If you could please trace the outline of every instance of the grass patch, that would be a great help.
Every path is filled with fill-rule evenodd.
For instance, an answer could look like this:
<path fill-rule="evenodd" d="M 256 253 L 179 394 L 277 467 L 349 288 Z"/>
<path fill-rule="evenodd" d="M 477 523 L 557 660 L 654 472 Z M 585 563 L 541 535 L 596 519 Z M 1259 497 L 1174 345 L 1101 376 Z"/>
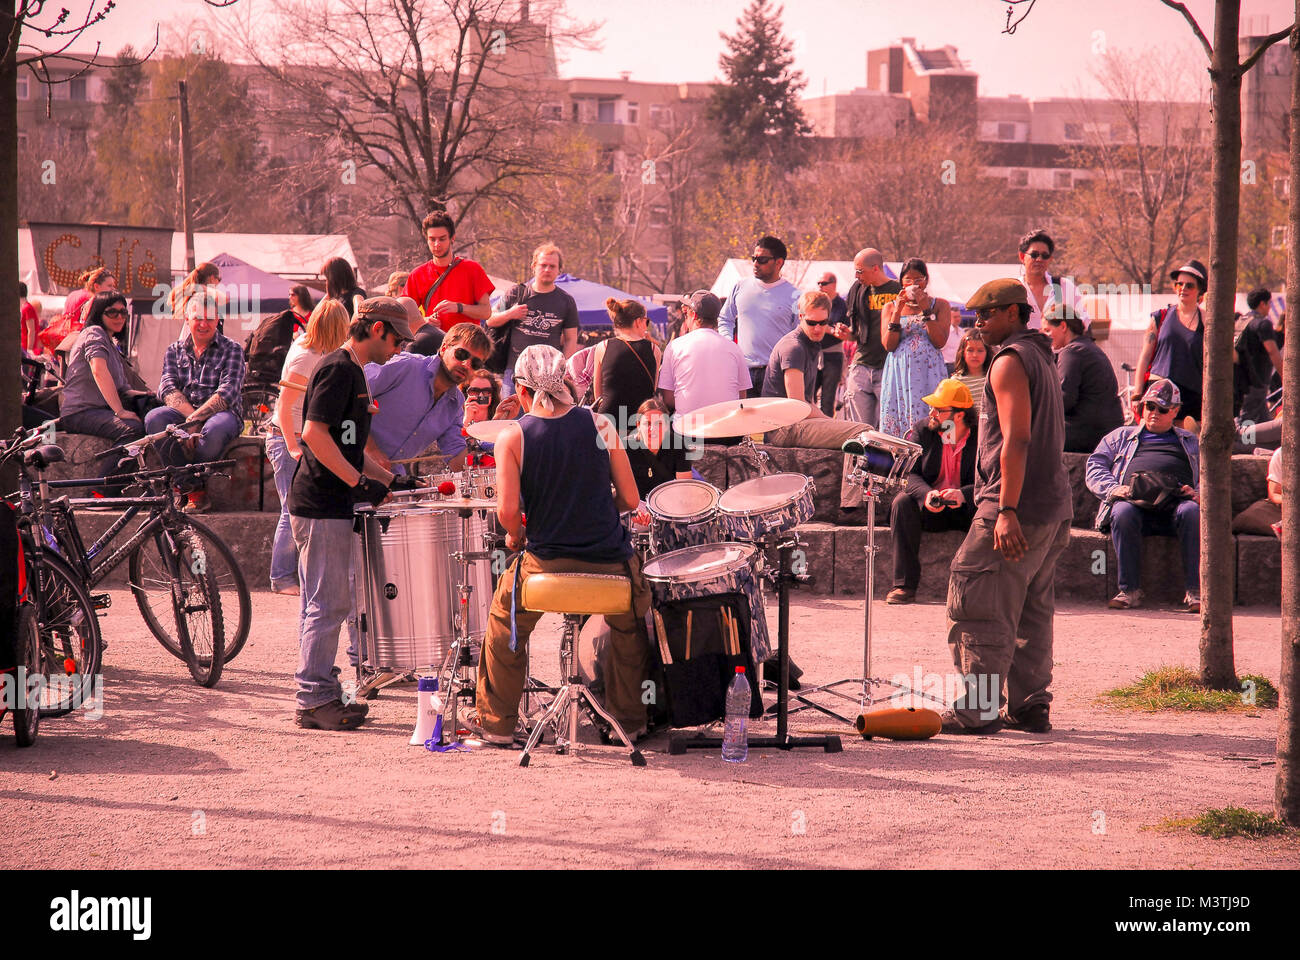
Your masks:
<path fill-rule="evenodd" d="M 1112 706 L 1143 711 L 1174 710 L 1213 712 L 1251 712 L 1261 708 L 1277 708 L 1278 691 L 1267 678 L 1256 675 L 1246 675 L 1240 678 L 1241 688 L 1237 691 L 1213 690 L 1200 683 L 1199 674 L 1189 668 L 1178 666 L 1163 666 L 1143 675 L 1134 684 L 1109 690 L 1101 695 L 1100 701 Z M 1252 692 L 1254 703 L 1247 700 Z"/>
<path fill-rule="evenodd" d="M 1244 837 L 1255 839 L 1278 835 L 1284 835 L 1295 832 L 1272 814 L 1232 806 L 1208 810 L 1195 817 L 1179 818 L 1167 818 L 1154 828 L 1163 832 L 1186 830 L 1198 835 L 1219 839 L 1234 837 Z"/>

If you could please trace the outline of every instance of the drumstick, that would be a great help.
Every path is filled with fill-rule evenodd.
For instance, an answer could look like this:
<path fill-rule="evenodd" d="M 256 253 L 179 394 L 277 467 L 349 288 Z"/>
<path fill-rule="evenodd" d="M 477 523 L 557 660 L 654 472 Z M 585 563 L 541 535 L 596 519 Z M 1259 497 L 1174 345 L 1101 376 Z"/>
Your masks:
<path fill-rule="evenodd" d="M 724 606 L 721 611 L 724 624 L 723 642 L 724 648 L 724 652 L 728 655 L 732 655 L 731 642 L 731 624 L 729 612 Z"/>
<path fill-rule="evenodd" d="M 730 618 L 731 632 L 731 640 L 734 655 L 739 656 L 741 652 L 739 644 L 738 625 L 738 621 L 733 614 Z"/>
<path fill-rule="evenodd" d="M 687 615 L 686 628 L 685 658 L 686 662 L 690 660 L 692 624 L 693 611 L 688 611 Z"/>
<path fill-rule="evenodd" d="M 726 625 L 726 618 L 725 609 L 720 608 L 719 613 L 721 628 L 721 635 L 723 648 L 725 653 L 729 652 L 727 648 L 727 643 L 728 631 Z"/>
<path fill-rule="evenodd" d="M 661 613 L 656 610 L 653 614 L 656 625 L 662 661 L 664 665 L 671 665 L 673 661 L 667 643 L 667 631 Z"/>

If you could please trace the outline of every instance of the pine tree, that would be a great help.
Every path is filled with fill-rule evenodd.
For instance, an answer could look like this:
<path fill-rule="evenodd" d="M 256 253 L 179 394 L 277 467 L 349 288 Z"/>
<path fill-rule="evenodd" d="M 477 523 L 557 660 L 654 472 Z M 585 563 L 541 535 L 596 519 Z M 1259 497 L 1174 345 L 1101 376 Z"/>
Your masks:
<path fill-rule="evenodd" d="M 784 36 L 781 22 L 783 7 L 771 8 L 768 0 L 753 0 L 737 23 L 738 29 L 734 36 L 721 35 L 729 49 L 719 60 L 727 81 L 715 89 L 709 108 L 709 116 L 719 134 L 720 152 L 728 162 L 762 160 L 789 169 L 801 165 L 811 128 L 797 100 L 807 81 L 801 72 L 794 69 L 793 43 Z"/>

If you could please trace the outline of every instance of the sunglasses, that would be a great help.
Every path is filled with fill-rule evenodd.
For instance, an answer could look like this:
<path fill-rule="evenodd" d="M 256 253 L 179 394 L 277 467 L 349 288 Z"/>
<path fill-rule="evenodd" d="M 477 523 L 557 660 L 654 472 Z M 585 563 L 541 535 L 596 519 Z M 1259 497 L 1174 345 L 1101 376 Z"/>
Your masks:
<path fill-rule="evenodd" d="M 485 365 L 485 361 L 471 354 L 466 348 L 458 347 L 453 351 L 453 355 L 457 361 L 464 362 L 469 362 L 473 370 L 481 370 Z"/>
<path fill-rule="evenodd" d="M 837 281 L 835 280 L 823 280 L 816 283 L 820 287 L 835 285 Z"/>
<path fill-rule="evenodd" d="M 1155 411 L 1162 415 L 1169 413 L 1172 408 L 1163 406 L 1151 401 L 1146 401 L 1143 405 L 1145 411 Z"/>
<path fill-rule="evenodd" d="M 489 388 L 477 388 L 475 389 L 469 389 L 466 393 L 467 397 L 477 400 L 491 401 L 493 391 Z"/>
<path fill-rule="evenodd" d="M 775 258 L 771 256 L 751 256 L 751 261 L 757 264 L 764 265 L 770 262 Z"/>
<path fill-rule="evenodd" d="M 982 308 L 975 311 L 978 320 L 986 320 L 990 318 L 997 308 Z"/>
<path fill-rule="evenodd" d="M 1027 253 L 1028 257 L 1034 260 L 1050 260 L 1053 254 L 1036 251 Z"/>
<path fill-rule="evenodd" d="M 832 322 L 828 319 L 824 320 L 805 320 L 804 322 L 811 327 L 826 326 L 830 326 Z"/>
<path fill-rule="evenodd" d="M 105 317 L 120 318 L 125 318 L 129 315 L 127 309 L 116 307 L 105 309 L 102 315 Z"/>
<path fill-rule="evenodd" d="M 1174 282 L 1172 285 L 1175 290 L 1188 289 L 1199 289 L 1199 285 L 1194 282 Z"/>

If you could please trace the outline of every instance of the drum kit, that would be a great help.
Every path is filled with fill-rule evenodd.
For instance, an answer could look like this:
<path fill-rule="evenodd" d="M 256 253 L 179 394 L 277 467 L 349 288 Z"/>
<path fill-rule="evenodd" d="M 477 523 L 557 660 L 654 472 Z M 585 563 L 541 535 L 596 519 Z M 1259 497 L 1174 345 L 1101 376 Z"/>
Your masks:
<path fill-rule="evenodd" d="M 700 480 L 672 480 L 652 490 L 645 501 L 648 518 L 624 515 L 656 606 L 728 593 L 744 596 L 750 606 L 750 652 L 755 665 L 778 656 L 776 736 L 751 738 L 751 746 L 777 748 L 820 747 L 829 753 L 842 749 L 837 736 L 796 737 L 789 734 L 789 587 L 811 579 L 793 570 L 793 555 L 800 542 L 796 528 L 814 515 L 814 483 L 802 474 L 771 472 L 768 455 L 755 446 L 751 435 L 796 423 L 810 412 L 807 403 L 781 398 L 755 398 L 712 405 L 675 420 L 679 434 L 702 440 L 741 437 L 740 445 L 757 461 L 759 476 L 722 491 Z M 382 506 L 357 509 L 360 635 L 358 682 L 362 689 L 380 673 L 445 675 L 449 723 L 443 724 L 444 738 L 457 739 L 457 705 L 470 683 L 466 675 L 485 636 L 493 587 L 492 561 L 501 548 L 495 525 L 497 495 L 496 468 L 482 466 L 482 442 L 494 442 L 513 421 L 489 421 L 469 426 L 469 450 L 463 470 L 430 476 L 417 489 L 396 493 Z M 850 481 L 861 486 L 869 509 L 863 678 L 841 679 L 798 696 L 801 705 L 852 722 L 809 699 L 818 692 L 857 701 L 864 711 L 874 702 L 871 687 L 886 683 L 869 677 L 875 501 L 901 484 L 921 452 L 918 445 L 869 430 L 844 446 L 855 462 Z M 776 588 L 779 614 L 775 652 L 762 606 L 764 582 Z M 672 737 L 670 752 L 721 747 L 720 738 Z M 858 698 L 834 689 L 847 684 L 860 684 Z M 548 689 L 530 678 L 528 690 Z M 765 559 L 770 551 L 778 558 L 774 566 Z"/>

